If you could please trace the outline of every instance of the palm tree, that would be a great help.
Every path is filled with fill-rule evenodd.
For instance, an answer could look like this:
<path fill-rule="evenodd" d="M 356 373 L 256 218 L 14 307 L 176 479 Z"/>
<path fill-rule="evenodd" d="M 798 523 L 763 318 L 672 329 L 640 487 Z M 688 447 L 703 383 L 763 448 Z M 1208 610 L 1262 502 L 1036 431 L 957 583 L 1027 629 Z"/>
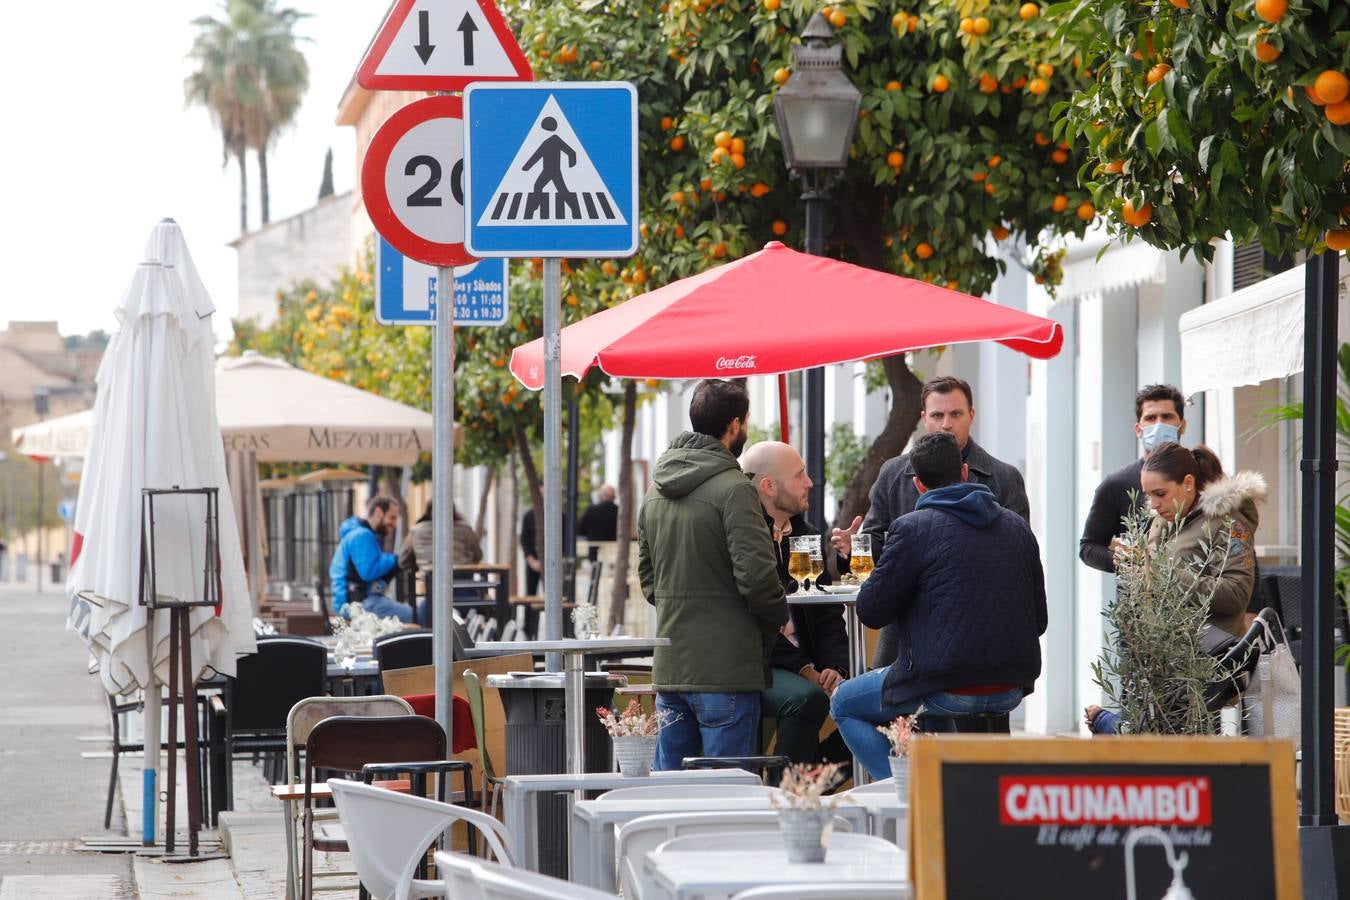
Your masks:
<path fill-rule="evenodd" d="M 266 153 L 279 131 L 293 120 L 308 84 L 309 70 L 303 54 L 298 50 L 294 26 L 305 15 L 291 8 L 277 8 L 275 0 L 221 0 L 220 17 L 202 16 L 192 21 L 198 32 L 188 57 L 196 63 L 196 70 L 184 81 L 187 104 L 206 106 L 221 133 L 224 162 L 235 158 L 240 168 L 240 229 L 247 232 L 247 194 L 246 153 L 251 148 L 258 154 L 262 224 L 270 220 Z"/>

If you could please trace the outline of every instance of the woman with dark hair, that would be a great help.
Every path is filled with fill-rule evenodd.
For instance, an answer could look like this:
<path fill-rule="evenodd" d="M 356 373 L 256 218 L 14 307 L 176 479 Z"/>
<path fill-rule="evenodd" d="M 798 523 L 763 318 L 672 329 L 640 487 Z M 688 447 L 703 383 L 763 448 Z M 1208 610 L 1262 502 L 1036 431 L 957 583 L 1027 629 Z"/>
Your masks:
<path fill-rule="evenodd" d="M 1240 639 L 1246 632 L 1245 616 L 1255 587 L 1256 567 L 1254 535 L 1260 521 L 1256 505 L 1266 498 L 1266 482 L 1258 472 L 1241 472 L 1225 477 L 1221 462 L 1211 449 L 1199 445 L 1193 451 L 1171 441 L 1154 447 L 1144 462 L 1140 477 L 1144 498 L 1155 516 L 1147 537 L 1151 549 L 1163 544 L 1168 556 L 1184 563 L 1182 567 L 1194 580 L 1194 594 L 1209 598 L 1208 623 Z M 1095 705 L 1084 710 L 1087 724 L 1096 733 L 1117 733 L 1121 716 Z M 1222 555 L 1213 552 L 1213 542 L 1226 533 L 1229 539 Z M 1206 563 L 1198 572 L 1193 564 Z"/>

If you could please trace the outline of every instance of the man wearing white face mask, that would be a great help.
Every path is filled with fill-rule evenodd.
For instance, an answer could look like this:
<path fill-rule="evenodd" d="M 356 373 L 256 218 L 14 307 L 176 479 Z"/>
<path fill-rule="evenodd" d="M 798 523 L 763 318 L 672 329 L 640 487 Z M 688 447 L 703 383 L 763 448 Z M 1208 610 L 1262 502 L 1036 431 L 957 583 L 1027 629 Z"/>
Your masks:
<path fill-rule="evenodd" d="M 1123 519 L 1131 512 L 1131 492 L 1141 501 L 1140 475 L 1144 459 L 1154 447 L 1167 442 L 1178 442 L 1186 428 L 1184 398 L 1178 389 L 1170 385 L 1148 385 L 1138 393 L 1135 400 L 1136 420 L 1134 431 L 1143 443 L 1144 457 L 1109 475 L 1096 490 L 1080 541 L 1080 559 L 1091 567 L 1106 572 L 1115 573 L 1114 552 L 1120 545 L 1119 537 L 1124 533 Z"/>

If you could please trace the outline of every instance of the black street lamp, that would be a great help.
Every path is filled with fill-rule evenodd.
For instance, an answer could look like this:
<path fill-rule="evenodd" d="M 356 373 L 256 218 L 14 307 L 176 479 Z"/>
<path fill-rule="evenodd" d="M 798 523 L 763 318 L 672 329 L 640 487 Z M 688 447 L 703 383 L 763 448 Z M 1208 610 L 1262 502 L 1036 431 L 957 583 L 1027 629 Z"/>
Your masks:
<path fill-rule="evenodd" d="M 805 207 L 805 249 L 808 254 L 824 255 L 824 211 L 829 188 L 846 167 L 857 123 L 861 94 L 842 70 L 842 47 L 830 43 L 834 31 L 818 11 L 810 20 L 794 50 L 794 73 L 775 97 L 774 105 L 786 164 L 791 174 L 802 181 Z M 813 484 L 809 499 L 808 518 L 824 529 L 824 369 L 818 366 L 806 372 L 804 399 L 804 434 L 806 467 Z"/>

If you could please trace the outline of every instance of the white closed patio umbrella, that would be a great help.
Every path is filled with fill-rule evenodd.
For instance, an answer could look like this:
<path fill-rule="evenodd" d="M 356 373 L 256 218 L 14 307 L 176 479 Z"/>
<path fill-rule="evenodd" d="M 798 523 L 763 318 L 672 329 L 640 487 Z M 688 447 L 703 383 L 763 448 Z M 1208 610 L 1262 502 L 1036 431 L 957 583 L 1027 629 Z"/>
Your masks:
<path fill-rule="evenodd" d="M 166 219 L 153 229 L 144 256 L 115 312 L 121 326 L 107 347 L 96 378 L 98 390 L 74 522 L 75 540 L 67 589 L 72 601 L 70 625 L 87 638 L 104 688 L 114 695 L 146 690 L 146 774 L 150 797 L 158 764 L 158 684 L 168 681 L 169 615 L 149 617 L 138 596 L 143 488 L 218 488 L 221 608 L 200 607 L 190 610 L 191 656 L 197 677 L 209 669 L 233 676 L 236 656 L 255 651 L 249 598 L 216 411 L 210 301 L 192 263 L 180 228 Z M 182 600 L 200 600 L 206 556 L 204 504 L 172 496 L 156 499 L 157 593 Z M 157 803 L 147 803 L 145 838 L 153 841 Z"/>

